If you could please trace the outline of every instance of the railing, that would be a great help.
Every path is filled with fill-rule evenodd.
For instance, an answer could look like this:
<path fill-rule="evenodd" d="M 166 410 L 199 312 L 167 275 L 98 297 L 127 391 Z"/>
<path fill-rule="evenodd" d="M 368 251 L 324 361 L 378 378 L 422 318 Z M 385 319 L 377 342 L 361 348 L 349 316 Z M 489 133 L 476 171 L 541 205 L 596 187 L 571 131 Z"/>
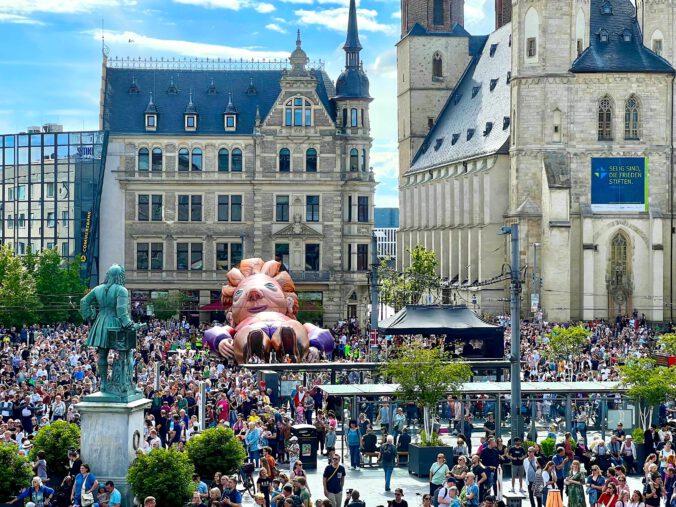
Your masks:
<path fill-rule="evenodd" d="M 113 57 L 108 60 L 107 65 L 110 68 L 123 69 L 156 70 L 205 71 L 221 71 L 284 70 L 290 69 L 288 58 L 251 60 L 227 58 L 151 58 L 133 58 Z M 325 61 L 317 60 L 309 63 L 309 68 L 324 71 Z"/>
<path fill-rule="evenodd" d="M 329 271 L 325 270 L 321 271 L 291 271 L 290 274 L 291 278 L 296 282 L 328 282 L 331 277 Z"/>

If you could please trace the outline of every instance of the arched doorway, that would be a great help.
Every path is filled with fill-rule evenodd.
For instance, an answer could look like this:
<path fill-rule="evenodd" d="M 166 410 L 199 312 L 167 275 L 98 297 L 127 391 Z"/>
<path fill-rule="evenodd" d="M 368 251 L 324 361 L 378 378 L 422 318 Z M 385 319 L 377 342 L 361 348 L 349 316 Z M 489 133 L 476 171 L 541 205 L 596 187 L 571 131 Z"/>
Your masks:
<path fill-rule="evenodd" d="M 631 244 L 629 238 L 625 232 L 620 230 L 612 238 L 610 244 L 608 265 L 606 277 L 606 283 L 608 294 L 608 313 L 609 319 L 614 317 L 626 315 L 631 313 L 632 305 L 633 284 L 631 274 Z"/>

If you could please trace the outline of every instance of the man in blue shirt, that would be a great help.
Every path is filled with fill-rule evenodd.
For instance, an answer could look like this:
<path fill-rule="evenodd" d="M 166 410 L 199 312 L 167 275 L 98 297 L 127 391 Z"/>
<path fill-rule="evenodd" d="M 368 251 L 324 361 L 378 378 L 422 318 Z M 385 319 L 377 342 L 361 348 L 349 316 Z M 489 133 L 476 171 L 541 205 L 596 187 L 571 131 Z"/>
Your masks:
<path fill-rule="evenodd" d="M 107 481 L 105 485 L 105 489 L 109 494 L 109 500 L 106 507 L 120 507 L 121 503 L 121 493 L 116 489 L 113 481 Z"/>
<path fill-rule="evenodd" d="M 229 477 L 226 482 L 226 487 L 223 491 L 221 499 L 222 504 L 231 507 L 241 507 L 242 501 L 242 497 L 240 492 L 236 488 L 236 478 Z"/>
<path fill-rule="evenodd" d="M 552 461 L 555 465 L 557 486 L 560 491 L 563 491 L 564 481 L 565 476 L 567 471 L 566 466 L 570 460 L 565 456 L 565 450 L 563 447 L 559 447 L 555 455 L 553 456 Z"/>

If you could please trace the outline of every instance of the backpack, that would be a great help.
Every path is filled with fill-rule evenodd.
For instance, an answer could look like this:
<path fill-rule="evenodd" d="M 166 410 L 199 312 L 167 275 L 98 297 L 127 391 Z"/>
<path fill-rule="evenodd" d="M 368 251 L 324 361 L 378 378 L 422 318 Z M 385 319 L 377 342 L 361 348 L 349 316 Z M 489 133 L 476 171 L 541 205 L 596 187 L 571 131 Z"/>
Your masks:
<path fill-rule="evenodd" d="M 439 493 L 440 493 L 442 489 L 446 489 L 446 487 L 442 485 L 443 486 L 440 486 L 434 491 L 432 499 L 432 505 L 435 507 L 439 507 L 439 502 L 438 497 L 439 499 Z M 446 495 L 447 491 L 444 495 L 445 497 Z"/>

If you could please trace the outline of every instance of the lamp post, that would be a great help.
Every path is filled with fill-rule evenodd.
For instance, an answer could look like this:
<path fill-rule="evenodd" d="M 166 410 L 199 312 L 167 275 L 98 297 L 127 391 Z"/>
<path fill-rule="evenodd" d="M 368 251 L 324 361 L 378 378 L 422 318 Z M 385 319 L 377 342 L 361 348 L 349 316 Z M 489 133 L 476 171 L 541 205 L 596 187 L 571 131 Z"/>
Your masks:
<path fill-rule="evenodd" d="M 502 227 L 498 233 L 502 235 L 511 235 L 511 296 L 510 300 L 511 322 L 511 343 L 510 366 L 511 388 L 511 435 L 512 441 L 517 437 L 521 438 L 523 433 L 521 422 L 521 393 L 520 376 L 521 372 L 520 361 L 521 357 L 520 344 L 520 293 L 521 289 L 520 274 L 520 260 L 519 227 L 516 223 L 508 227 Z"/>
<path fill-rule="evenodd" d="M 533 244 L 533 272 L 532 279 L 531 300 L 532 298 L 531 304 L 532 309 L 536 314 L 540 307 L 540 280 L 537 271 L 537 250 L 541 245 L 537 242 Z M 537 297 L 533 298 L 533 296 L 534 295 Z"/>

